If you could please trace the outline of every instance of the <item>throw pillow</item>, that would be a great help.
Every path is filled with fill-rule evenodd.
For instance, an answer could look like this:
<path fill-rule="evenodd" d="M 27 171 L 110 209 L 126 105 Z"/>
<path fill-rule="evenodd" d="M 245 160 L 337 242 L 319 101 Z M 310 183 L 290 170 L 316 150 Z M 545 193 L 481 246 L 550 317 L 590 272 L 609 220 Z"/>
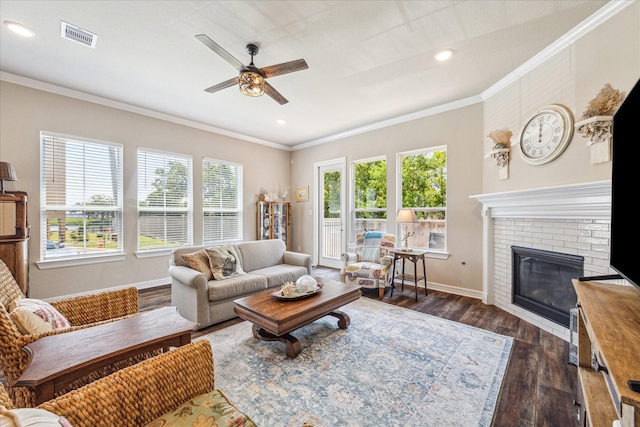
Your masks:
<path fill-rule="evenodd" d="M 233 246 L 217 246 L 206 248 L 205 250 L 209 259 L 209 263 L 211 271 L 215 280 L 221 280 L 240 275 L 245 273 L 242 269 L 239 258 Z"/>
<path fill-rule="evenodd" d="M 209 263 L 209 259 L 205 250 L 202 249 L 196 252 L 186 254 L 182 254 L 181 256 L 185 263 L 191 268 L 202 273 L 206 276 L 207 280 L 213 280 L 213 275 Z"/>
<path fill-rule="evenodd" d="M 69 322 L 60 312 L 47 302 L 36 299 L 28 298 L 18 298 L 8 306 L 10 317 L 19 331 L 23 334 L 30 334 L 42 332 L 47 332 L 56 329 L 68 328 L 71 326 Z"/>
<path fill-rule="evenodd" d="M 0 406 L 0 427 L 73 427 L 65 417 L 59 416 L 43 409 L 35 408 L 22 408 L 7 410 L 4 406 Z"/>

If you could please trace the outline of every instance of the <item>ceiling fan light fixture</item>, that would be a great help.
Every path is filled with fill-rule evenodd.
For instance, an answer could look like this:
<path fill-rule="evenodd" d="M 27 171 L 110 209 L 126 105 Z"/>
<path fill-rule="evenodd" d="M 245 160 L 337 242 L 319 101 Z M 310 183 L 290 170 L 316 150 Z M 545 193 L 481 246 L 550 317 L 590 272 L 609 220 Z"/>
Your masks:
<path fill-rule="evenodd" d="M 264 77 L 258 73 L 251 71 L 242 71 L 239 76 L 239 88 L 242 93 L 248 96 L 255 97 L 260 96 L 264 94 Z"/>

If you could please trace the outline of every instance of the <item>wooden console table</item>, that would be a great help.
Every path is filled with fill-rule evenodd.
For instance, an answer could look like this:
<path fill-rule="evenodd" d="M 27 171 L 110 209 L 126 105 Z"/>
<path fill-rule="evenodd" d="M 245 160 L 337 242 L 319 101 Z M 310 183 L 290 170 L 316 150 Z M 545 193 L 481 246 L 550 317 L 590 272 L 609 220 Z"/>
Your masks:
<path fill-rule="evenodd" d="M 199 324 L 185 319 L 178 314 L 176 307 L 164 307 L 124 319 L 70 332 L 43 337 L 23 348 L 30 356 L 30 363 L 14 386 L 35 388 L 35 404 L 37 405 L 53 398 L 56 392 L 63 389 L 71 382 L 103 367 L 108 366 L 118 361 L 160 348 L 167 350 L 171 347 L 177 347 L 191 342 L 191 333 Z"/>
<path fill-rule="evenodd" d="M 425 295 L 427 295 L 427 281 L 425 255 L 429 251 L 417 250 L 413 249 L 409 251 L 397 249 L 391 251 L 394 255 L 392 270 L 391 281 L 392 288 L 391 291 L 391 296 L 393 296 L 393 292 L 395 281 L 400 278 L 403 291 L 405 279 L 407 281 L 413 282 L 415 289 L 415 300 L 418 301 L 418 282 L 422 280 L 424 282 L 425 290 Z M 405 274 L 405 261 L 408 260 L 414 264 L 414 274 Z M 396 277 L 395 272 L 396 262 L 402 258 L 402 273 Z M 417 263 L 420 259 L 423 264 L 423 276 L 418 276 Z"/>
<path fill-rule="evenodd" d="M 622 427 L 640 427 L 640 393 L 632 391 L 627 384 L 628 380 L 640 380 L 640 291 L 634 287 L 592 282 L 581 282 L 574 279 L 573 283 L 578 299 L 578 400 L 580 425 L 595 427 L 605 426 L 610 427 L 614 420 L 620 420 Z"/>

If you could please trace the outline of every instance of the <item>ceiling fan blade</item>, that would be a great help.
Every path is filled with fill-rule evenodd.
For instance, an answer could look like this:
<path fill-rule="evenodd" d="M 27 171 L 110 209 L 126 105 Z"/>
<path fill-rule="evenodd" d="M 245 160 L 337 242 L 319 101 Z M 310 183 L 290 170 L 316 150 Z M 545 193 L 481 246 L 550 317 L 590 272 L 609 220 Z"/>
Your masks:
<path fill-rule="evenodd" d="M 245 67 L 243 64 L 212 40 L 207 36 L 203 34 L 194 36 L 213 51 L 224 59 L 231 65 L 239 71 L 242 71 Z"/>
<path fill-rule="evenodd" d="M 281 105 L 288 103 L 288 100 L 285 98 L 268 83 L 265 80 L 264 85 L 264 92 L 269 96 L 276 101 Z"/>
<path fill-rule="evenodd" d="M 213 93 L 232 86 L 234 85 L 238 85 L 239 83 L 239 79 L 240 78 L 236 77 L 205 89 L 206 92 Z"/>
<path fill-rule="evenodd" d="M 308 69 L 308 65 L 304 59 L 300 59 L 266 67 L 259 69 L 264 74 L 265 78 L 268 78 L 301 70 Z"/>

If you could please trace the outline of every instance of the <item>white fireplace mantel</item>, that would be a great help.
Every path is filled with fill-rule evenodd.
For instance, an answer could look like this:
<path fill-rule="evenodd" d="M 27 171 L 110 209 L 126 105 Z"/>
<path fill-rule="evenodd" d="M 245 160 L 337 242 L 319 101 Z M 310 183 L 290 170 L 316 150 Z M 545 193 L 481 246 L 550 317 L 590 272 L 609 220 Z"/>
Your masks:
<path fill-rule="evenodd" d="M 494 219 L 523 218 L 531 219 L 590 220 L 610 220 L 611 208 L 611 181 L 597 181 L 577 184 L 485 194 L 471 195 L 470 198 L 475 198 L 483 204 L 482 214 L 483 218 L 483 294 L 482 299 L 485 304 L 494 304 L 494 289 L 493 285 L 494 271 L 493 265 L 494 257 Z"/>
<path fill-rule="evenodd" d="M 475 195 L 469 196 L 480 201 L 483 205 L 483 216 L 491 218 L 548 218 L 571 219 L 609 219 L 611 207 L 611 181 L 592 182 L 560 186 Z"/>

